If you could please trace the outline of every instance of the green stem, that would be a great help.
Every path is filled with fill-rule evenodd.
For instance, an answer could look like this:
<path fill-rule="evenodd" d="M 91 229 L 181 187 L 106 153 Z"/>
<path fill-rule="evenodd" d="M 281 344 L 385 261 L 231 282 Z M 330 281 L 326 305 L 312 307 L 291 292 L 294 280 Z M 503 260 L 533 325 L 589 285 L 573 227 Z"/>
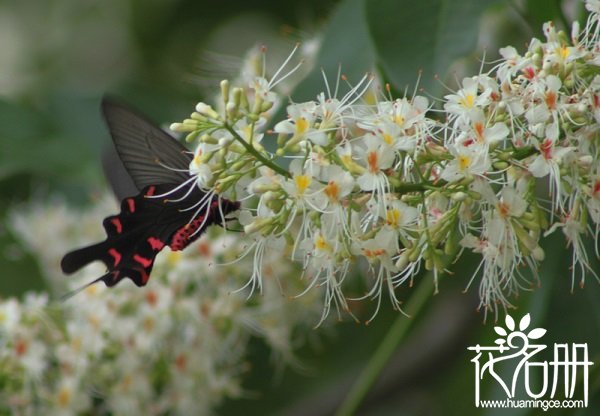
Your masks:
<path fill-rule="evenodd" d="M 224 128 L 231 133 L 235 140 L 238 142 L 251 154 L 260 162 L 264 165 L 270 168 L 274 171 L 288 178 L 291 177 L 290 173 L 262 155 L 250 144 L 239 135 L 229 124 L 225 123 Z"/>
<path fill-rule="evenodd" d="M 439 180 L 434 183 L 425 179 L 430 174 L 422 175 L 417 169 L 421 182 L 412 183 L 408 182 L 402 182 L 394 178 L 390 178 L 390 182 L 392 185 L 392 190 L 397 193 L 401 194 L 417 192 L 423 192 L 429 190 L 436 190 L 440 189 L 448 183 L 443 180 Z M 531 145 L 513 150 L 511 155 L 508 157 L 507 161 L 514 160 L 522 160 L 539 152 L 540 151 Z"/>
<path fill-rule="evenodd" d="M 535 147 L 530 145 L 531 146 L 525 146 L 521 148 L 515 149 L 512 154 L 512 159 L 518 160 L 522 160 L 539 152 Z"/>
<path fill-rule="evenodd" d="M 414 321 L 414 318 L 408 318 L 401 313 L 396 319 L 361 373 L 335 414 L 337 416 L 349 416 L 355 413 L 361 403 L 388 362 Z M 406 311 L 410 313 L 412 317 L 416 316 L 423 307 L 432 294 L 433 284 L 433 279 L 429 274 L 424 277 L 416 290 L 409 299 L 406 306 Z"/>
<path fill-rule="evenodd" d="M 413 183 L 403 182 L 397 182 L 396 184 L 392 183 L 392 188 L 394 192 L 401 194 L 416 192 L 422 192 L 428 189 L 432 186 L 432 182 L 424 181 L 422 182 Z"/>

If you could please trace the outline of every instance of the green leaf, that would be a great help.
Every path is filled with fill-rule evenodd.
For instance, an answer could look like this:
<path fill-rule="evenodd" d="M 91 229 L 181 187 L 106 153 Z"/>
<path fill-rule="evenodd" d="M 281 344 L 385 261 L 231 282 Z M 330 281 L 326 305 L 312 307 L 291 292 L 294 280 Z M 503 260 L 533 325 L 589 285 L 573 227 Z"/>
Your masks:
<path fill-rule="evenodd" d="M 434 75 L 443 76 L 451 64 L 458 58 L 472 52 L 476 45 L 479 32 L 479 19 L 484 11 L 499 0 L 425 0 L 419 1 L 399 0 L 373 0 L 366 3 L 367 20 L 377 54 L 379 63 L 386 76 L 396 89 L 403 90 L 407 87 L 413 88 L 417 80 L 419 71 L 423 71 L 420 86 L 436 96 L 442 86 L 434 79 Z"/>
<path fill-rule="evenodd" d="M 40 291 L 46 289 L 46 285 L 38 268 L 36 258 L 26 251 L 12 230 L 9 222 L 10 218 L 8 214 L 10 209 L 20 209 L 12 204 L 15 200 L 22 201 L 30 192 L 29 186 L 30 178 L 24 175 L 18 175 L 6 180 L 0 181 L 0 268 L 2 275 L 0 282 L 0 298 L 4 298 L 21 295 L 29 290 Z"/>
<path fill-rule="evenodd" d="M 83 100 L 67 99 L 47 102 L 48 111 L 41 111 L 12 102 L 0 100 L 0 182 L 18 174 L 31 174 L 44 180 L 61 178 L 80 177 L 90 172 L 90 162 L 98 158 L 101 133 L 104 133 L 95 126 L 100 125 L 96 101 L 90 104 Z"/>
<path fill-rule="evenodd" d="M 537 34 L 541 33 L 541 29 L 543 24 L 550 21 L 564 25 L 566 24 L 561 8 L 561 0 L 527 0 L 526 4 L 527 10 L 527 14 L 526 16 L 527 20 L 531 26 L 534 33 Z M 570 27 L 566 27 L 567 31 Z"/>

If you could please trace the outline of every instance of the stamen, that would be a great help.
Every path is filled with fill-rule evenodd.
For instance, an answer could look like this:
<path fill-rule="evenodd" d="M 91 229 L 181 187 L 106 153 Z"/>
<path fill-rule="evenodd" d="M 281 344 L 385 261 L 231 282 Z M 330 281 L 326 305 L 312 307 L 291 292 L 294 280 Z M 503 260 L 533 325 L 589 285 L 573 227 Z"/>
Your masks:
<path fill-rule="evenodd" d="M 181 184 L 169 191 L 162 194 L 156 195 L 146 196 L 146 198 L 163 198 L 174 193 L 196 179 L 196 177 L 192 176 Z"/>
<path fill-rule="evenodd" d="M 271 80 L 268 85 L 270 89 L 271 88 L 274 87 L 280 81 L 276 81 L 277 77 L 280 73 L 286 66 L 293 56 L 301 44 L 297 43 L 296 44 L 292 51 L 288 56 L 281 66 L 280 66 L 271 79 Z M 294 69 L 294 72 L 298 67 L 297 65 Z"/>

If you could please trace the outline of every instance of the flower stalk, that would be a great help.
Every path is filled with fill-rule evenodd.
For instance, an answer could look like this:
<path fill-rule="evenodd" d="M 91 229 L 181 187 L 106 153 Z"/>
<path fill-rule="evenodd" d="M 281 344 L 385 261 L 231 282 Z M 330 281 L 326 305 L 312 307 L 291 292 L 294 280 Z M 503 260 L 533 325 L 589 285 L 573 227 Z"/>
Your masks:
<path fill-rule="evenodd" d="M 573 282 L 593 273 L 583 239 L 597 236 L 600 229 L 600 62 L 597 2 L 585 2 L 591 14 L 582 32 L 576 22 L 570 36 L 548 23 L 543 26 L 544 40 L 532 39 L 523 55 L 511 46 L 500 49 L 502 59 L 488 70 L 464 79 L 458 89 L 444 97 L 441 109 L 422 96 L 395 98 L 377 88 L 374 75 L 367 74 L 354 85 L 349 84 L 344 94 L 336 84 L 333 95 L 326 80 L 326 90 L 311 101 L 288 104 L 286 120 L 272 120 L 284 98 L 275 89 L 299 67 L 291 64 L 293 52 L 271 79 L 261 73 L 244 86 L 222 81 L 219 111 L 201 102 L 192 116 L 173 128 L 197 139 L 196 156 L 190 168 L 200 187 L 244 202 L 239 222 L 255 239 L 247 254 L 255 253 L 251 287 L 260 288 L 264 270 L 259 252 L 269 245 L 302 265 L 308 290 L 323 290 L 326 316 L 332 303 L 339 310 L 348 310 L 344 283 L 357 259 L 366 264 L 367 293 L 361 298 L 375 301 L 375 315 L 386 296 L 394 309 L 402 310 L 394 290 L 406 281 L 413 281 L 422 268 L 432 271 L 434 286 L 466 249 L 482 256 L 478 270 L 464 286 L 477 284 L 484 314 L 512 307 L 511 299 L 521 290 L 528 290 L 538 285 L 536 269 L 545 256 L 539 242 L 546 234 L 561 229 L 573 251 Z M 549 202 L 539 200 L 537 189 L 549 188 Z M 290 159 L 289 170 L 273 162 L 276 157 Z M 277 145 L 273 153 L 260 143 L 265 139 Z M 533 279 L 520 272 L 523 265 L 533 270 Z"/>

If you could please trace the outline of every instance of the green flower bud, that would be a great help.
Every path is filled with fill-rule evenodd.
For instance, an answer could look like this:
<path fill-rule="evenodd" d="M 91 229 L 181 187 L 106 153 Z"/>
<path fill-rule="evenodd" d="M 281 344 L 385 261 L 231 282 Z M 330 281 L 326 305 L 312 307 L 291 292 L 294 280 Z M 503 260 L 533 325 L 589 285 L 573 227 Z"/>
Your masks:
<path fill-rule="evenodd" d="M 212 144 L 218 144 L 218 140 L 210 135 L 208 134 L 204 134 L 200 137 L 200 141 L 203 143 Z"/>
<path fill-rule="evenodd" d="M 265 112 L 271 109 L 272 108 L 274 103 L 269 101 L 270 102 L 263 102 L 260 109 L 261 109 L 261 112 Z"/>
<path fill-rule="evenodd" d="M 545 258 L 545 252 L 539 245 L 533 249 L 531 253 L 535 260 L 536 260 L 539 262 L 543 261 Z"/>
<path fill-rule="evenodd" d="M 507 169 L 510 165 L 505 161 L 494 161 L 492 165 L 494 169 L 499 170 L 503 170 Z"/>
<path fill-rule="evenodd" d="M 185 137 L 185 141 L 188 143 L 190 143 L 194 141 L 198 136 L 200 133 L 200 131 L 196 131 L 192 132 Z"/>
<path fill-rule="evenodd" d="M 222 80 L 220 83 L 221 94 L 223 102 L 226 104 L 229 102 L 229 90 L 230 84 L 228 80 Z"/>

